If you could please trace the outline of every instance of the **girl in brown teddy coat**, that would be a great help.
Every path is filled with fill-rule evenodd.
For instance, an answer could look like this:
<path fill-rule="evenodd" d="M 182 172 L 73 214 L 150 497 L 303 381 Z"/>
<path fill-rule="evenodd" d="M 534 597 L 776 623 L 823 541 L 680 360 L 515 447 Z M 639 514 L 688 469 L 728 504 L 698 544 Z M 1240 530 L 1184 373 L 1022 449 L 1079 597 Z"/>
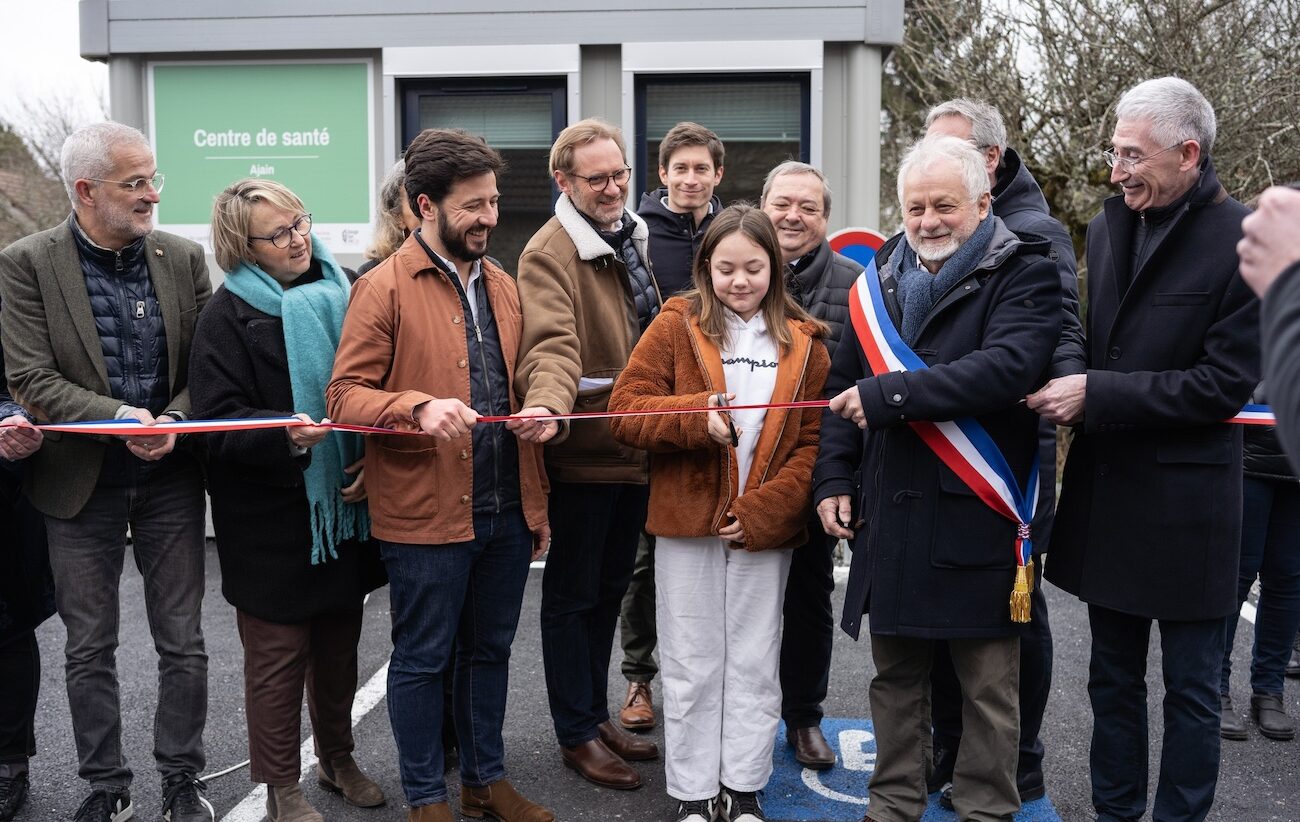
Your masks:
<path fill-rule="evenodd" d="M 792 547 L 806 542 L 812 468 L 817 452 L 821 410 L 815 409 L 766 409 L 617 417 L 610 422 L 616 439 L 651 453 L 650 499 L 646 530 L 656 537 L 656 604 L 664 695 L 667 789 L 679 801 L 677 821 L 710 822 L 717 817 L 742 822 L 765 820 L 757 794 L 769 780 L 781 699 L 778 672 L 781 612 Z M 608 408 L 623 411 L 778 403 L 820 398 L 830 362 L 821 338 L 824 328 L 788 296 L 780 281 L 781 253 L 770 219 L 757 208 L 733 205 L 719 214 L 705 234 L 693 268 L 694 290 L 669 300 L 641 338 L 613 390 Z"/>

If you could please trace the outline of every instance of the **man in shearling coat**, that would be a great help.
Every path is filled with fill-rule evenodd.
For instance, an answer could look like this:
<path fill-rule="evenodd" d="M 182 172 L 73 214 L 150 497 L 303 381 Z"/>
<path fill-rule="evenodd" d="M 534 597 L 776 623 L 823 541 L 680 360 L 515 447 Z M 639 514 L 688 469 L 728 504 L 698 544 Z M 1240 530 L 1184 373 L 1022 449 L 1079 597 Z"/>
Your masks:
<path fill-rule="evenodd" d="M 519 260 L 518 285 L 523 314 L 522 352 L 514 384 L 525 405 L 562 413 L 605 410 L 615 378 L 626 365 L 633 346 L 660 308 L 660 296 L 649 265 L 646 223 L 624 207 L 630 178 L 621 131 L 602 121 L 589 118 L 566 128 L 556 139 L 549 159 L 553 177 L 561 192 L 553 217 L 530 239 Z M 646 454 L 615 442 L 606 419 L 574 421 L 567 434 L 548 443 L 544 459 L 551 486 L 548 509 L 554 530 L 543 583 L 541 625 L 548 698 L 563 762 L 594 784 L 617 789 L 637 789 L 642 779 L 626 761 L 658 758 L 655 743 L 634 737 L 610 720 L 606 696 L 608 667 L 620 604 L 631 577 L 639 535 L 645 522 L 648 498 Z"/>

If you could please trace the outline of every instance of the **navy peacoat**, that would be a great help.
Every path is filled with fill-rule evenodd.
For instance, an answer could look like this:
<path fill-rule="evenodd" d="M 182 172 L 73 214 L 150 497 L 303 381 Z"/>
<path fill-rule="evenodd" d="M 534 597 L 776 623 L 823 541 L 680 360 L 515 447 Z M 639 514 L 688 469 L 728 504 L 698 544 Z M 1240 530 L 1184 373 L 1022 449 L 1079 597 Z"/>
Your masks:
<path fill-rule="evenodd" d="M 1247 209 L 1224 191 L 1208 158 L 1193 191 L 1172 218 L 1173 222 L 1142 268 L 1130 277 L 1132 240 L 1139 217 L 1117 195 L 1090 224 L 1087 239 L 1089 286 L 1085 407 L 1066 461 L 1054 535 L 1044 573 L 1049 580 L 1088 603 L 1141 617 L 1174 620 L 1202 620 L 1226 616 L 1235 610 L 1242 506 L 1242 431 L 1225 422 L 1246 404 L 1259 378 L 1259 305 L 1239 275 L 1236 246 Z M 1124 294 L 1117 283 L 1132 281 Z"/>

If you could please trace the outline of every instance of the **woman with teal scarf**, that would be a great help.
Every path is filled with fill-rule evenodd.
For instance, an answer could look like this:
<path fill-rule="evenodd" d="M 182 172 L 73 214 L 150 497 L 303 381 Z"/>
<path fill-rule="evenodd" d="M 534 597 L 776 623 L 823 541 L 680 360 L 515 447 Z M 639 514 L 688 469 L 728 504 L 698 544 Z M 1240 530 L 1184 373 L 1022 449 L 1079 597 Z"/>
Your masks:
<path fill-rule="evenodd" d="M 369 537 L 360 437 L 313 425 L 206 435 L 208 481 L 225 597 L 235 608 L 245 655 L 245 693 L 252 780 L 268 785 L 267 812 L 272 822 L 324 820 L 300 791 L 300 711 L 305 687 L 319 758 L 317 776 L 321 786 L 357 806 L 383 805 L 384 793 L 354 764 L 350 715 L 357 682 L 357 652 L 364 594 L 383 583 L 382 568 Z M 226 280 L 199 317 L 192 349 L 189 378 L 195 414 L 202 418 L 251 418 L 295 415 L 309 423 L 324 421 L 325 395 L 351 287 L 346 273 L 311 232 L 311 217 L 298 197 L 277 182 L 249 179 L 233 184 L 218 196 L 213 211 L 212 244 Z"/>

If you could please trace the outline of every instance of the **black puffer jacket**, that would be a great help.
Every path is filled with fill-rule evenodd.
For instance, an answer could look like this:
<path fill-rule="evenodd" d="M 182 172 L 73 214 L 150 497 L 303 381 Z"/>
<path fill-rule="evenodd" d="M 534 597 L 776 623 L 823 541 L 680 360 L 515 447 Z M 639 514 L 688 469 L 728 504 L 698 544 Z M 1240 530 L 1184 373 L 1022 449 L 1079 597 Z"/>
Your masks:
<path fill-rule="evenodd" d="M 645 221 L 649 230 L 649 251 L 655 277 L 664 300 L 692 287 L 692 269 L 694 258 L 704 234 L 714 217 L 723 208 L 720 199 L 714 195 L 711 202 L 711 208 L 697 226 L 691 213 L 677 213 L 670 210 L 664 202 L 668 189 L 661 187 L 643 195 L 637 212 Z"/>
<path fill-rule="evenodd" d="M 1245 425 L 1243 433 L 1244 458 L 1243 465 L 1244 475 L 1258 479 L 1287 482 L 1297 482 L 1297 473 L 1291 466 L 1283 450 L 1275 426 Z M 1265 384 L 1261 382 L 1251 400 L 1254 404 L 1267 404 L 1268 400 L 1265 390 Z"/>
<path fill-rule="evenodd" d="M 116 252 L 97 246 L 86 237 L 76 223 L 75 215 L 69 218 L 103 355 L 111 396 L 129 406 L 147 409 L 154 417 L 166 411 L 169 400 L 167 338 L 161 310 L 148 269 L 144 237 Z M 141 461 L 132 456 L 120 440 L 112 439 L 109 443 L 99 477 L 100 485 L 117 486 L 140 481 L 170 467 L 175 461 L 170 455 L 159 463 Z"/>
<path fill-rule="evenodd" d="M 615 250 L 618 261 L 622 263 L 627 274 L 628 282 L 641 332 L 645 330 L 658 313 L 661 305 L 660 293 L 649 261 L 642 258 L 633 239 L 636 226 L 635 221 L 625 213 L 621 226 L 617 231 L 596 230 L 601 239 Z"/>
<path fill-rule="evenodd" d="M 859 263 L 832 250 L 828 242 L 824 241 L 815 251 L 801 258 L 789 272 L 786 279 L 787 289 L 806 310 L 829 326 L 829 333 L 823 340 L 832 359 L 848 318 L 848 294 L 854 282 L 865 269 Z"/>

